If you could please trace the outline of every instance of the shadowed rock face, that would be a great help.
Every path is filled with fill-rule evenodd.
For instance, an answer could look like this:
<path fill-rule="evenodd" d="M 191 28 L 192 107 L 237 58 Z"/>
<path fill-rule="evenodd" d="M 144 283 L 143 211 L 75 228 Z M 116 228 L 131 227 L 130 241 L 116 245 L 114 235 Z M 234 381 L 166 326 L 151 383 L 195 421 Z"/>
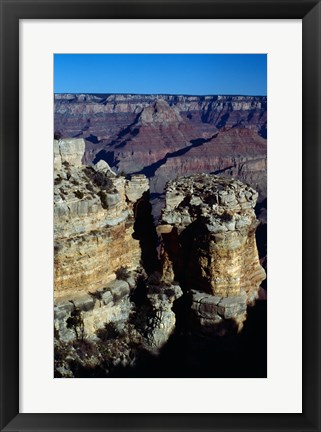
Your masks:
<path fill-rule="evenodd" d="M 117 172 L 145 174 L 150 180 L 150 189 L 152 194 L 162 194 L 167 179 L 173 179 L 180 175 L 205 172 L 235 176 L 251 184 L 259 193 L 259 202 L 266 197 L 266 97 L 234 96 L 186 96 L 164 95 L 94 95 L 56 94 L 55 99 L 55 131 L 65 137 L 85 138 L 86 146 L 84 161 L 89 164 L 96 163 L 102 158 Z"/>

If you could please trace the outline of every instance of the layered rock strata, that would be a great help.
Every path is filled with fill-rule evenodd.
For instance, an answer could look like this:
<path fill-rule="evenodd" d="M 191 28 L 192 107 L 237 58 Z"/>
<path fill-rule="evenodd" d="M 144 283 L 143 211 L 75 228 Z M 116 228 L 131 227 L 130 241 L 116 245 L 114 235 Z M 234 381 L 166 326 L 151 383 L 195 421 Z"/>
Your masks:
<path fill-rule="evenodd" d="M 147 108 L 144 117 L 148 118 L 150 107 L 155 103 L 165 103 L 176 110 L 180 117 L 184 118 L 196 126 L 200 123 L 213 124 L 218 127 L 231 127 L 238 123 L 242 122 L 250 125 L 250 127 L 259 131 L 266 125 L 267 98 L 263 96 L 241 96 L 219 95 L 197 96 L 152 94 L 148 95 L 130 94 L 55 94 L 55 130 L 60 131 L 66 136 L 74 136 L 80 132 L 94 144 L 113 135 L 117 135 L 120 130 L 134 122 L 137 115 Z"/>
<path fill-rule="evenodd" d="M 259 201 L 266 199 L 266 170 L 267 98 L 259 96 L 228 96 L 220 95 L 198 96 L 174 95 L 126 95 L 55 94 L 55 131 L 62 136 L 85 138 L 86 143 L 85 162 L 94 164 L 102 158 L 117 172 L 142 173 L 151 179 L 150 189 L 156 203 L 157 195 L 162 193 L 166 181 L 180 175 L 186 175 L 194 173 L 214 173 L 223 172 L 248 183 L 259 192 Z"/>
<path fill-rule="evenodd" d="M 163 278 L 169 281 L 178 280 L 186 291 L 190 291 L 192 298 L 192 310 L 201 324 L 218 324 L 223 320 L 234 320 L 239 329 L 246 316 L 246 306 L 253 303 L 257 297 L 260 284 L 265 278 L 265 273 L 259 262 L 255 234 L 258 223 L 254 210 L 258 194 L 254 189 L 237 180 L 205 174 L 183 177 L 169 183 L 166 188 L 165 207 L 162 213 L 162 224 L 157 228 L 162 237 L 162 248 Z"/>
<path fill-rule="evenodd" d="M 130 309 L 128 302 L 129 285 L 124 282 L 121 286 L 110 285 L 115 279 L 117 270 L 124 268 L 135 270 L 140 266 L 141 252 L 139 240 L 134 238 L 134 207 L 149 188 L 148 180 L 142 175 L 134 177 L 130 180 L 114 175 L 104 160 L 92 167 L 83 166 L 82 161 L 85 145 L 84 140 L 55 140 L 54 145 L 54 249 L 54 279 L 55 287 L 54 294 L 58 327 L 65 335 L 65 325 L 62 321 L 64 315 L 75 307 L 86 313 L 84 319 L 86 333 L 93 333 L 98 324 L 102 326 L 107 321 L 116 317 L 123 318 Z"/>

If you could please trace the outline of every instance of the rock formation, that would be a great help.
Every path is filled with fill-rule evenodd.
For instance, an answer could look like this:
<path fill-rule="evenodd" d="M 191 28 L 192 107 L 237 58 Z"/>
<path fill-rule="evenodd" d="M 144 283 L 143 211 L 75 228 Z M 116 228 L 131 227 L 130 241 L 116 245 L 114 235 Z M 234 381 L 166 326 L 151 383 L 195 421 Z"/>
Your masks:
<path fill-rule="evenodd" d="M 54 140 L 53 149 L 54 147 L 54 170 L 62 170 L 64 163 L 65 165 L 69 164 L 74 167 L 80 167 L 82 164 L 82 159 L 84 155 L 85 149 L 85 141 L 82 139 L 65 139 L 63 140 Z"/>
<path fill-rule="evenodd" d="M 183 293 L 179 285 L 174 283 L 173 284 L 165 283 L 156 272 L 146 285 L 147 291 L 147 297 L 148 301 L 145 325 L 144 330 L 148 344 L 153 348 L 159 349 L 166 343 L 173 332 L 175 328 L 176 320 L 176 316 L 172 309 L 174 301 L 181 297 Z"/>
<path fill-rule="evenodd" d="M 233 319 L 240 329 L 246 317 L 246 306 L 255 302 L 261 282 L 265 279 L 265 273 L 260 264 L 256 245 L 255 232 L 258 225 L 254 210 L 258 194 L 255 190 L 237 180 L 205 174 L 183 177 L 169 183 L 166 189 L 165 207 L 162 213 L 162 223 L 157 229 L 163 240 L 162 249 L 163 279 L 169 282 L 178 281 L 186 291 L 190 291 L 192 298 L 192 309 L 202 326 L 220 324 L 222 327 L 222 321 Z"/>
<path fill-rule="evenodd" d="M 54 175 L 54 270 L 56 318 L 62 332 L 66 331 L 65 318 L 76 306 L 87 312 L 85 320 L 86 331 L 90 333 L 114 317 L 123 318 L 129 313 L 129 284 L 125 281 L 114 282 L 118 269 L 136 270 L 140 266 L 141 252 L 139 239 L 134 239 L 135 206 L 149 188 L 148 181 L 144 176 L 133 176 L 132 180 L 127 180 L 123 177 L 116 177 L 104 161 L 94 167 L 82 166 L 81 161 L 84 153 L 85 145 L 83 139 L 54 141 L 55 170 Z"/>
<path fill-rule="evenodd" d="M 173 302 L 182 295 L 181 286 L 191 297 L 191 309 L 201 327 L 205 327 L 218 324 L 225 329 L 227 320 L 233 319 L 240 329 L 245 318 L 247 305 L 252 304 L 258 296 L 258 289 L 265 275 L 258 259 L 255 234 L 258 223 L 254 211 L 258 193 L 252 188 L 236 180 L 208 174 L 185 176 L 168 183 L 161 223 L 156 229 L 162 238 L 161 249 L 161 273 L 155 273 L 146 282 L 146 303 L 143 330 L 147 344 L 155 348 L 162 347 L 174 330 L 176 318 L 172 310 Z M 146 200 L 145 194 L 148 190 L 148 181 L 144 175 L 135 175 L 129 180 L 115 175 L 105 161 L 100 161 L 94 166 L 83 166 L 82 161 L 85 145 L 82 139 L 54 141 L 55 188 L 54 195 L 55 285 L 55 307 L 56 329 L 62 338 L 71 339 L 78 330 L 92 336 L 105 324 L 112 321 L 127 320 L 133 307 L 130 298 L 130 291 L 135 288 L 142 257 L 142 248 L 151 232 L 137 228 L 140 201 Z M 125 275 L 121 280 L 114 280 L 121 269 Z M 145 214 L 140 226 L 146 226 Z M 81 321 L 82 329 L 76 329 Z M 70 314 L 69 326 L 66 319 Z"/>

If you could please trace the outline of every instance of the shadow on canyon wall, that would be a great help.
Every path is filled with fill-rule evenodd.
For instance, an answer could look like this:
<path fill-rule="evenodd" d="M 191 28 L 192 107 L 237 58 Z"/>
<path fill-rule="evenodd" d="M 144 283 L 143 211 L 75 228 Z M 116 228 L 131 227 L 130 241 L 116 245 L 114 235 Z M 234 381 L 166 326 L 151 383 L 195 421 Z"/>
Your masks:
<path fill-rule="evenodd" d="M 157 252 L 158 237 L 156 231 L 152 214 L 152 206 L 149 200 L 149 192 L 144 192 L 142 198 L 135 204 L 134 208 L 135 218 L 133 238 L 140 241 L 141 257 L 141 263 L 148 275 L 149 275 L 155 271 L 160 271 L 160 263 L 158 259 Z"/>
<path fill-rule="evenodd" d="M 248 309 L 248 316 L 242 332 L 237 335 L 212 338 L 201 337 L 197 335 L 186 332 L 185 320 L 177 310 L 180 306 L 184 310 L 184 305 L 176 306 L 177 325 L 175 332 L 157 356 L 147 351 L 141 351 L 135 367 L 118 368 L 108 377 L 121 378 L 267 378 L 267 301 L 258 301 L 254 307 Z"/>

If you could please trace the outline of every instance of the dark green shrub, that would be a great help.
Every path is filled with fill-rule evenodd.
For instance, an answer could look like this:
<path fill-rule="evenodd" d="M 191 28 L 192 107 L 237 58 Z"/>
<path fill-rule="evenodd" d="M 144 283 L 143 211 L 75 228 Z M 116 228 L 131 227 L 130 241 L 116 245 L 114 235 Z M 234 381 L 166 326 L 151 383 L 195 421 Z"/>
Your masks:
<path fill-rule="evenodd" d="M 67 324 L 67 328 L 71 329 L 75 332 L 76 340 L 84 340 L 84 323 L 81 310 L 77 307 L 76 308 L 74 304 L 74 308 L 70 316 L 66 321 Z"/>
<path fill-rule="evenodd" d="M 97 172 L 91 167 L 87 167 L 83 170 L 88 179 L 92 181 L 96 186 L 100 188 L 108 191 L 113 187 L 113 183 L 110 177 L 106 176 L 105 174 L 101 172 Z"/>
<path fill-rule="evenodd" d="M 99 329 L 96 333 L 99 338 L 103 341 L 113 340 L 117 339 L 120 335 L 120 333 L 115 323 L 111 322 L 110 323 L 106 323 L 103 329 Z"/>
<path fill-rule="evenodd" d="M 81 191 L 78 190 L 74 192 L 75 196 L 79 199 L 82 199 L 84 197 L 84 193 Z"/>
<path fill-rule="evenodd" d="M 124 281 L 128 279 L 130 275 L 130 274 L 127 268 L 123 266 L 116 270 L 116 276 L 118 280 L 124 280 Z"/>
<path fill-rule="evenodd" d="M 62 178 L 60 176 L 56 178 L 55 177 L 54 184 L 54 185 L 58 185 L 62 182 Z"/>
<path fill-rule="evenodd" d="M 228 212 L 224 212 L 220 217 L 221 221 L 225 222 L 229 222 L 233 220 L 233 216 L 229 213 Z"/>

